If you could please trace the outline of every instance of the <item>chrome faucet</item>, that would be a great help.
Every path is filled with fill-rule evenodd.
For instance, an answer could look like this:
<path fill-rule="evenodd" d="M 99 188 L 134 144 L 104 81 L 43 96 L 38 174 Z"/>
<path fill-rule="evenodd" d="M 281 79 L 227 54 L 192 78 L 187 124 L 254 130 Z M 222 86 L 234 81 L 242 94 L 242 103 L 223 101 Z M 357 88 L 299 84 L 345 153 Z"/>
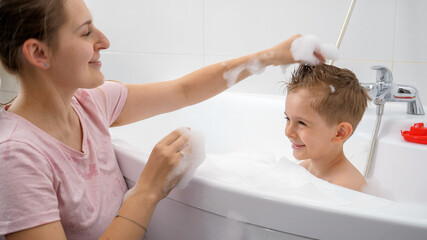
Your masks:
<path fill-rule="evenodd" d="M 371 97 L 373 102 L 376 106 L 377 118 L 376 116 L 375 127 L 371 139 L 369 152 L 365 166 L 364 177 L 367 178 L 370 172 L 371 165 L 376 147 L 377 139 L 385 104 L 387 102 L 407 102 L 407 113 L 414 115 L 424 115 L 425 113 L 416 88 L 408 85 L 397 85 L 393 84 L 393 79 L 392 72 L 387 68 L 383 66 L 372 66 L 371 69 L 376 70 L 376 83 L 361 83 Z"/>
<path fill-rule="evenodd" d="M 393 85 L 393 79 L 392 72 L 387 68 L 383 66 L 372 66 L 371 69 L 376 70 L 376 83 L 363 83 L 361 84 L 368 92 L 372 99 L 373 103 L 377 105 L 377 113 L 382 115 L 383 111 L 385 102 L 407 102 L 407 113 L 414 115 L 425 115 L 424 110 L 416 88 L 412 86 L 406 85 Z"/>

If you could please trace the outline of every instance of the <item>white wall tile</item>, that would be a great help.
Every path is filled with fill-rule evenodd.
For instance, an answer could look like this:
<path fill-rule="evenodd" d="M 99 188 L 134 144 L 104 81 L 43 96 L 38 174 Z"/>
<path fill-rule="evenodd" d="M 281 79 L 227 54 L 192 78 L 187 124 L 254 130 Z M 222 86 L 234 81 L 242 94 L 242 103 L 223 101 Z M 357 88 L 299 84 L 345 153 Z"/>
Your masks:
<path fill-rule="evenodd" d="M 17 95 L 17 93 L 13 92 L 9 92 L 0 90 L 0 103 L 4 104 L 7 103 Z"/>
<path fill-rule="evenodd" d="M 318 1 L 314 0 L 264 0 L 182 0 L 178 1 L 170 0 L 149 1 L 145 0 L 86 0 L 89 7 L 93 12 L 96 25 L 109 36 L 112 48 L 103 54 L 103 71 L 108 79 L 115 79 L 127 82 L 148 82 L 172 79 L 193 71 L 202 66 L 261 50 L 272 46 L 297 33 L 318 35 L 323 41 L 335 43 L 351 1 L 333 0 Z M 393 70 L 396 83 L 415 85 L 419 89 L 422 99 L 426 99 L 425 72 L 427 57 L 427 50 L 423 41 L 427 38 L 427 31 L 424 25 L 427 19 L 423 9 L 427 9 L 427 2 L 423 0 L 358 0 L 340 49 L 341 59 L 335 65 L 353 70 L 362 82 L 375 82 L 375 72 L 369 68 L 373 65 L 384 65 Z M 263 74 L 250 77 L 229 90 L 265 94 L 283 94 L 280 82 L 286 79 L 279 68 L 268 68 Z"/>
<path fill-rule="evenodd" d="M 314 34 L 320 37 L 322 41 L 335 43 L 337 38 L 350 1 L 332 0 L 325 0 L 321 1 L 311 0 L 291 1 L 293 0 L 235 0 L 231 1 L 225 0 L 205 0 L 205 28 L 206 54 L 211 55 L 241 55 L 264 49 L 272 46 L 297 33 L 306 34 Z"/>
<path fill-rule="evenodd" d="M 427 8 L 427 1 L 423 0 L 398 0 L 398 7 L 396 21 L 397 25 L 396 30 L 396 36 L 395 59 L 397 61 L 411 61 L 427 63 L 427 28 L 425 25 L 427 22 L 427 16 L 426 12 Z"/>
<path fill-rule="evenodd" d="M 127 83 L 142 83 L 160 81 L 170 80 L 178 78 L 195 70 L 203 66 L 203 57 L 196 55 L 177 55 L 155 54 L 143 54 L 121 53 L 108 53 L 106 52 L 102 54 L 102 60 L 103 64 L 102 71 L 104 74 L 106 80 L 115 80 Z"/>
<path fill-rule="evenodd" d="M 117 52 L 172 53 L 195 54 L 201 54 L 203 51 L 203 1 L 197 0 L 158 0 L 154 1 L 148 0 L 87 0 L 86 2 L 94 17 L 96 26 L 104 32 L 110 40 L 111 44 L 110 51 Z"/>
<path fill-rule="evenodd" d="M 1 81 L 1 85 L 0 90 L 4 91 L 13 92 L 18 92 L 20 88 L 19 86 L 19 82 L 17 80 L 13 79 L 6 79 Z"/>
<path fill-rule="evenodd" d="M 10 92 L 18 92 L 19 90 L 19 83 L 15 76 L 10 74 L 6 72 L 0 64 L 0 90 Z"/>
<path fill-rule="evenodd" d="M 393 57 L 393 52 L 395 25 L 396 3 L 397 0 L 360 0 L 357 1 L 346 32 L 343 39 L 340 50 L 342 59 L 361 60 L 386 61 L 392 61 Z"/>
<path fill-rule="evenodd" d="M 352 61 L 338 60 L 334 65 L 338 67 L 345 68 L 349 69 L 355 73 L 360 82 L 365 83 L 375 83 L 376 81 L 376 71 L 372 70 L 371 67 L 377 65 L 383 66 L 389 68 L 392 72 L 393 70 L 392 62 L 385 62 L 363 61 Z"/>

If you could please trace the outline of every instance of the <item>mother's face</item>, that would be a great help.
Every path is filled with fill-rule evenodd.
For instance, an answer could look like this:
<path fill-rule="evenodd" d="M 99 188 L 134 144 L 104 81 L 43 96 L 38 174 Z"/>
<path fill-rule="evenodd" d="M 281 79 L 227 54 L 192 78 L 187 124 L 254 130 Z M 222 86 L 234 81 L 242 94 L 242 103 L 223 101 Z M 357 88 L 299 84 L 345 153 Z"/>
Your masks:
<path fill-rule="evenodd" d="M 91 15 L 86 5 L 83 0 L 66 0 L 64 7 L 67 20 L 63 26 L 58 30 L 57 47 L 52 55 L 52 62 L 50 62 L 53 78 L 59 86 L 70 89 L 85 88 L 92 88 L 100 85 L 104 82 L 104 77 L 100 70 L 101 66 L 100 57 L 100 50 L 107 49 L 110 43 L 104 34 L 94 26 Z"/>

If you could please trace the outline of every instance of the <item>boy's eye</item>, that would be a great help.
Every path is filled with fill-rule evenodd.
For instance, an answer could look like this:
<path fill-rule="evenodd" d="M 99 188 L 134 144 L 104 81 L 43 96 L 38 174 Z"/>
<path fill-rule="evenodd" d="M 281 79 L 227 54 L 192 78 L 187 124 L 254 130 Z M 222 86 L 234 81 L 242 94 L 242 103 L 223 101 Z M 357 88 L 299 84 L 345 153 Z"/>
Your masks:
<path fill-rule="evenodd" d="M 289 117 L 285 116 L 285 120 L 288 121 L 290 120 Z"/>
<path fill-rule="evenodd" d="M 300 121 L 298 121 L 298 124 L 306 126 L 306 124 L 304 122 Z"/>

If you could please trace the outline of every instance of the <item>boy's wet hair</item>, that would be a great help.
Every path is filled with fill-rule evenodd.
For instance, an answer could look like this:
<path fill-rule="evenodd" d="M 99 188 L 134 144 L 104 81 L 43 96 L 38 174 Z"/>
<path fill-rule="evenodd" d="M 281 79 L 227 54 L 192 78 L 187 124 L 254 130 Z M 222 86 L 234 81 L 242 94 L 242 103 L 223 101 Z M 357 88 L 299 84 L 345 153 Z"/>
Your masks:
<path fill-rule="evenodd" d="M 336 124 L 342 122 L 349 122 L 352 126 L 354 131 L 362 118 L 367 107 L 367 103 L 370 98 L 364 87 L 361 86 L 357 78 L 353 72 L 347 69 L 339 68 L 331 65 L 321 64 L 316 66 L 301 65 L 292 75 L 291 81 L 287 85 L 287 92 L 289 93 L 297 90 L 303 88 L 309 91 L 313 98 L 312 105 L 313 109 L 324 118 L 329 125 Z"/>

